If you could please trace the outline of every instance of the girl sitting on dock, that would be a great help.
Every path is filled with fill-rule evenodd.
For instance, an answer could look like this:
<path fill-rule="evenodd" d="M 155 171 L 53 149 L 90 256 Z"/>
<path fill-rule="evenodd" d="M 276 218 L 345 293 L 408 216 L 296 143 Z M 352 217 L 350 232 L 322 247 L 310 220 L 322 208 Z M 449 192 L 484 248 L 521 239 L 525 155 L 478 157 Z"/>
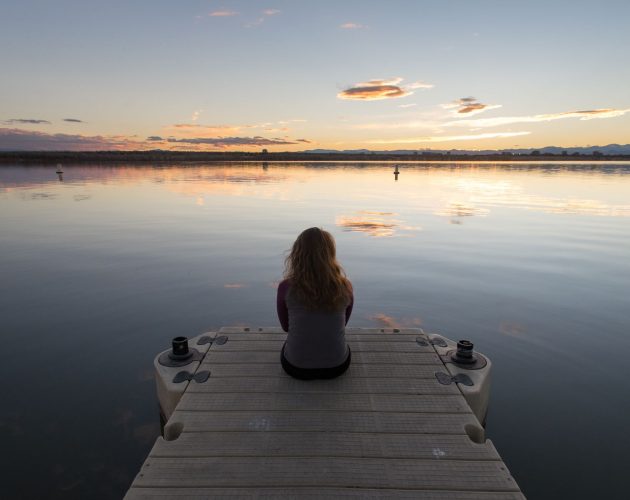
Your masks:
<path fill-rule="evenodd" d="M 293 377 L 306 380 L 334 378 L 344 373 L 350 365 L 351 353 L 345 341 L 345 327 L 350 317 L 353 306 L 353 295 L 352 286 L 336 258 L 335 243 L 331 233 L 315 227 L 305 230 L 297 237 L 286 260 L 285 279 L 279 284 L 277 296 L 277 306 L 278 316 L 283 329 L 289 333 L 281 353 L 281 360 L 284 371 Z"/>

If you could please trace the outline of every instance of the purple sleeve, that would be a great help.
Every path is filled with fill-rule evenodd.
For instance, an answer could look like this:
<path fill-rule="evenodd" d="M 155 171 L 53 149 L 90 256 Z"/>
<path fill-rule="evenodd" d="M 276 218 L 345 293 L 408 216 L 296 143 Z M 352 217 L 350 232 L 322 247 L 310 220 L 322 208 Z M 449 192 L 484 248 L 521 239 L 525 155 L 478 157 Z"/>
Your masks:
<path fill-rule="evenodd" d="M 350 303 L 347 307 L 345 313 L 345 322 L 347 326 L 347 324 L 349 320 L 353 309 L 354 299 L 353 295 L 351 295 L 351 299 Z"/>
<path fill-rule="evenodd" d="M 288 333 L 289 325 L 289 320 L 288 311 L 286 303 L 286 296 L 289 286 L 288 280 L 284 280 L 278 285 L 277 296 L 277 312 L 279 320 L 283 330 Z"/>

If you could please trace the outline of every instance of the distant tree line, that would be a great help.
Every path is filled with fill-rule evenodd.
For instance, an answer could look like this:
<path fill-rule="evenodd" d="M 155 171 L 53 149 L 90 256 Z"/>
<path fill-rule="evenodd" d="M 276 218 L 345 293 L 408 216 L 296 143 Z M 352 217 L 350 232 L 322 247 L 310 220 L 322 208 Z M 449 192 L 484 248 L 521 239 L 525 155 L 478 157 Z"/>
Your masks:
<path fill-rule="evenodd" d="M 547 153 L 535 150 L 528 154 L 499 151 L 494 153 L 470 154 L 451 152 L 416 152 L 409 154 L 382 153 L 371 151 L 352 153 L 269 152 L 265 149 L 261 152 L 195 152 L 152 150 L 148 151 L 12 151 L 0 152 L 0 163 L 83 163 L 104 162 L 145 163 L 253 161 L 263 160 L 270 161 L 402 161 L 490 161 L 505 160 L 507 156 L 512 161 L 525 161 L 529 159 L 542 160 L 574 160 L 578 159 L 591 160 L 630 160 L 630 155 L 606 155 L 599 151 L 594 151 L 590 154 L 574 153 L 569 155 L 567 151 L 563 151 L 559 154 Z"/>

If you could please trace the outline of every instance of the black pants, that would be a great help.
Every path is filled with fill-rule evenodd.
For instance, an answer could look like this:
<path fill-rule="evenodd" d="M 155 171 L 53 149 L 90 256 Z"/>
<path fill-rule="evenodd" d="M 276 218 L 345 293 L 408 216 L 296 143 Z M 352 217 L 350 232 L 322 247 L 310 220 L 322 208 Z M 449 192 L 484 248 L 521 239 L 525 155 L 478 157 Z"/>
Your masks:
<path fill-rule="evenodd" d="M 293 378 L 304 380 L 323 379 L 330 379 L 335 378 L 343 374 L 348 368 L 351 362 L 351 352 L 348 346 L 348 355 L 345 361 L 340 365 L 328 368 L 313 368 L 309 369 L 296 367 L 287 360 L 284 355 L 284 345 L 281 352 L 281 361 L 284 371 Z"/>

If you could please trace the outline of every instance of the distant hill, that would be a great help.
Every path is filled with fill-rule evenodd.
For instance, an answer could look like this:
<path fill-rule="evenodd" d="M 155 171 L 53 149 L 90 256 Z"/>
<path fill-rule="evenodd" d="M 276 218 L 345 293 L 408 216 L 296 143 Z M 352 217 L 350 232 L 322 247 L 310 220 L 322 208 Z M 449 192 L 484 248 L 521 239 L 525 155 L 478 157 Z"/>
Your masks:
<path fill-rule="evenodd" d="M 530 155 L 536 151 L 543 155 L 547 154 L 562 155 L 565 151 L 567 155 L 577 154 L 582 155 L 591 155 L 595 152 L 599 152 L 605 155 L 630 155 L 630 144 L 621 145 L 617 144 L 611 144 L 604 146 L 570 147 L 549 146 L 541 148 L 533 148 L 486 150 L 444 149 L 395 150 L 379 151 L 374 151 L 367 149 L 344 150 L 322 149 L 316 149 L 303 151 L 304 153 L 313 154 L 347 154 L 351 155 L 364 154 L 414 155 L 417 154 L 441 154 L 464 155 L 491 155 L 504 153 L 505 154 Z"/>
<path fill-rule="evenodd" d="M 220 151 L 169 151 L 165 150 L 135 151 L 0 151 L 0 164 L 73 163 L 110 162 L 141 163 L 196 162 L 283 161 L 327 162 L 344 161 L 366 162 L 385 161 L 407 162 L 412 161 L 426 161 L 455 162 L 460 161 L 519 162 L 542 161 L 552 162 L 573 161 L 591 162 L 604 161 L 630 161 L 630 145 L 611 144 L 606 146 L 562 148 L 553 146 L 538 149 L 472 150 L 435 150 L 429 149 L 409 150 L 373 151 L 367 149 L 347 150 L 336 150 L 320 149 L 297 152 L 269 152 L 265 150 L 258 152 Z"/>

